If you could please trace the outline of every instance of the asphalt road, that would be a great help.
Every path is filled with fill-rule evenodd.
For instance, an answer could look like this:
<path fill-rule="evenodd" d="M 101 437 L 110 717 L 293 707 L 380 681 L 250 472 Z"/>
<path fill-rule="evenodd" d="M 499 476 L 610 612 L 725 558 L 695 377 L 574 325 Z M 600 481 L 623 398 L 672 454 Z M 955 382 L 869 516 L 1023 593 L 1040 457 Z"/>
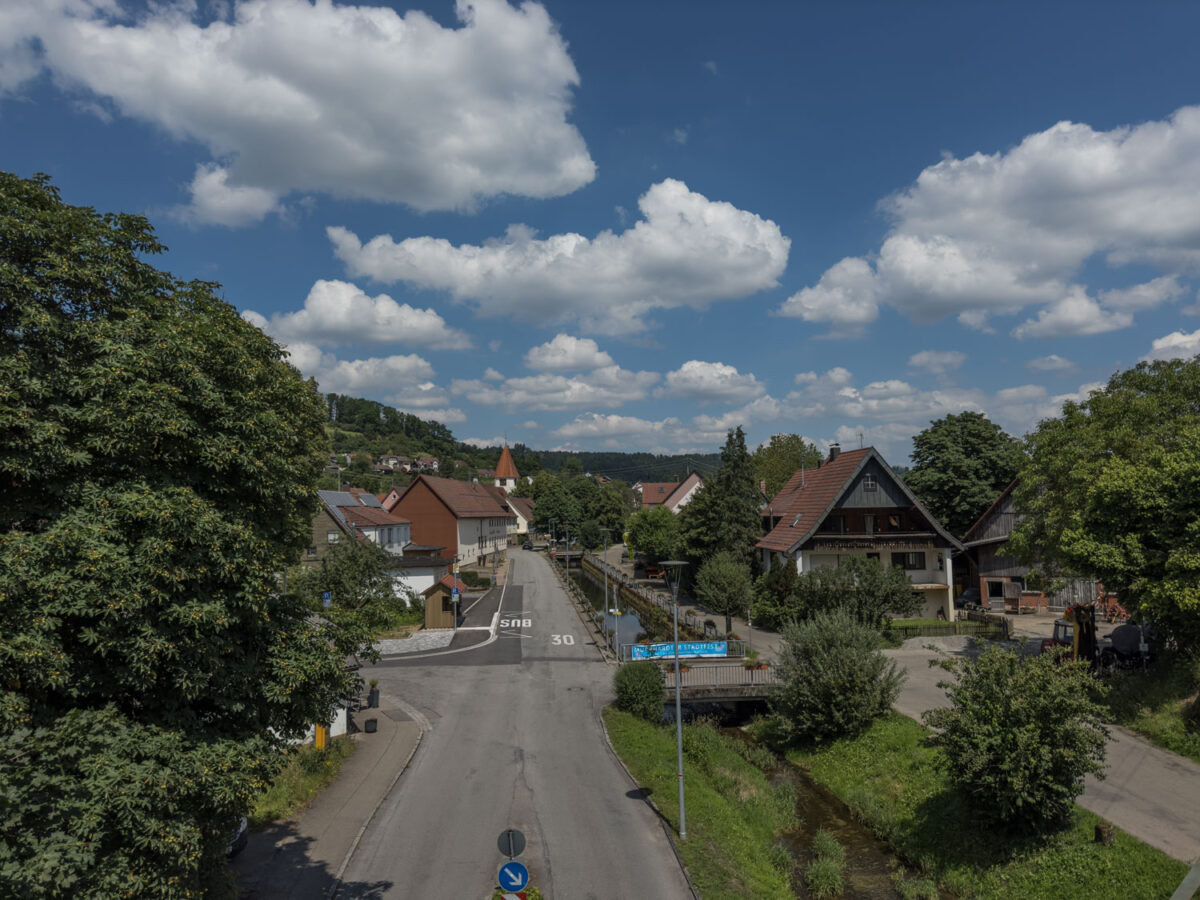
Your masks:
<path fill-rule="evenodd" d="M 362 674 L 379 679 L 381 691 L 429 729 L 408 770 L 371 823 L 345 873 L 344 885 L 371 897 L 489 898 L 504 858 L 497 849 L 497 838 L 506 827 L 523 831 L 529 843 L 521 858 L 546 896 L 577 899 L 611 897 L 687 898 L 692 896 L 660 823 L 607 748 L 598 712 L 610 700 L 612 670 L 601 658 L 541 554 L 513 549 L 495 638 L 413 659 L 390 660 Z M 490 618 L 496 597 L 486 598 L 468 619 Z"/>

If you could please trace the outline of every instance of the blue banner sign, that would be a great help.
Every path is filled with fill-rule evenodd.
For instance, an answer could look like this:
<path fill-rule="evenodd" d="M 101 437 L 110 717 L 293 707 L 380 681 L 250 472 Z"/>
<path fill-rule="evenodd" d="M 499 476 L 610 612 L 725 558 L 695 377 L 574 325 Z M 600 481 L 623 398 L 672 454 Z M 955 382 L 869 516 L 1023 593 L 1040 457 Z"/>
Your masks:
<path fill-rule="evenodd" d="M 725 657 L 727 653 L 727 641 L 717 642 L 679 642 L 679 658 L 714 657 Z M 673 659 L 675 654 L 673 643 L 661 643 L 657 644 L 635 644 L 632 648 L 632 659 Z"/>

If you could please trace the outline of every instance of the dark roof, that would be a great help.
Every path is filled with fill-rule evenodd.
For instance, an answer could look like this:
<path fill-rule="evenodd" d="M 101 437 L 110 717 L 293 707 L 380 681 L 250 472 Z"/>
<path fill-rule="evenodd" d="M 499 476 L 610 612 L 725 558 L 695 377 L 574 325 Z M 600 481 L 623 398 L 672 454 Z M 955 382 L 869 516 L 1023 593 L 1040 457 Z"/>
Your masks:
<path fill-rule="evenodd" d="M 417 484 L 423 482 L 452 512 L 456 518 L 480 518 L 501 517 L 510 518 L 515 517 L 505 503 L 503 497 L 493 486 L 425 475 L 421 475 L 406 489 L 405 494 L 412 490 Z"/>
<path fill-rule="evenodd" d="M 365 506 L 359 507 L 338 507 L 347 520 L 360 527 L 368 527 L 411 524 L 410 520 L 391 514 L 380 508 Z"/>
<path fill-rule="evenodd" d="M 974 522 L 963 536 L 961 541 L 965 544 L 974 543 L 971 539 L 971 535 L 988 519 L 1006 497 L 1011 494 L 1018 482 L 1019 478 L 1014 478 L 982 515 Z M 1006 540 L 1007 537 L 981 540 L 977 543 L 990 543 L 999 540 Z"/>
<path fill-rule="evenodd" d="M 948 533 L 892 471 L 880 454 L 872 446 L 857 450 L 843 451 L 816 469 L 803 469 L 792 476 L 771 502 L 770 515 L 779 523 L 756 544 L 757 548 L 789 553 L 815 534 L 820 524 L 868 461 L 874 459 L 900 488 L 911 502 L 924 516 L 936 532 L 953 547 L 961 549 L 961 544 Z"/>

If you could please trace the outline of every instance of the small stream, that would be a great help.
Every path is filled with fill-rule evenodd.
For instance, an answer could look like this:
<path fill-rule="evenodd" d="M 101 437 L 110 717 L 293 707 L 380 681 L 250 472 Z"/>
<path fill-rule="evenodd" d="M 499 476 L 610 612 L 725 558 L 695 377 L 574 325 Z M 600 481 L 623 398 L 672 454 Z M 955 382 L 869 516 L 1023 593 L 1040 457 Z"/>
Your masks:
<path fill-rule="evenodd" d="M 805 898 L 809 896 L 804 884 L 804 870 L 811 858 L 811 844 L 818 829 L 830 831 L 845 850 L 844 890 L 841 896 L 845 900 L 894 900 L 899 897 L 892 875 L 902 864 L 873 832 L 854 818 L 849 809 L 832 791 L 814 782 L 808 772 L 776 756 L 774 766 L 764 772 L 773 784 L 787 782 L 793 786 L 797 795 L 797 828 L 783 833 L 779 839 L 794 861 L 791 881 L 797 897 Z M 646 639 L 640 620 L 634 610 L 622 610 L 621 616 L 611 612 L 619 601 L 614 600 L 615 586 L 610 582 L 610 597 L 604 621 L 610 635 L 615 631 L 619 643 L 630 643 Z M 588 574 L 573 570 L 569 573 L 598 614 L 605 610 L 604 587 Z M 743 742 L 756 743 L 735 721 L 727 720 L 722 732 Z"/>

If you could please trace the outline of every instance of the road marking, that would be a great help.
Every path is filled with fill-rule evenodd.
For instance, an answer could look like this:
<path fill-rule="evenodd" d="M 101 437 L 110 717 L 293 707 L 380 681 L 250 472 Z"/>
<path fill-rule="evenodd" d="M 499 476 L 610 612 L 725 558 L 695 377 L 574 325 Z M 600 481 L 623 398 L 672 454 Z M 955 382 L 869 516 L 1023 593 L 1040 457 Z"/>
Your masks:
<path fill-rule="evenodd" d="M 565 645 L 569 646 L 575 644 L 575 637 L 571 634 L 554 634 L 550 636 L 552 645 Z"/>

